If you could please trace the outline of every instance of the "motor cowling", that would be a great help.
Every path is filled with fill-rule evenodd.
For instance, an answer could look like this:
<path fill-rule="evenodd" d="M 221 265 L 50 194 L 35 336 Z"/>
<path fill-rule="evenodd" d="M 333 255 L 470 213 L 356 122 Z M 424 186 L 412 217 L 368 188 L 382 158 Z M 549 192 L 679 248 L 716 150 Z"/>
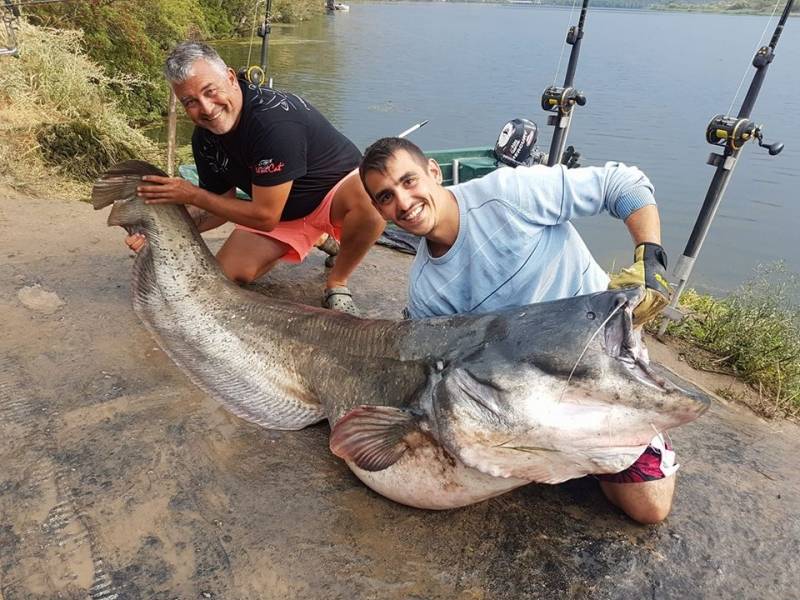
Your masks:
<path fill-rule="evenodd" d="M 527 119 L 521 118 L 515 118 L 504 125 L 495 144 L 494 153 L 498 161 L 511 166 L 529 166 L 536 163 L 539 154 L 535 150 L 535 144 L 538 134 L 538 129 L 535 123 Z"/>

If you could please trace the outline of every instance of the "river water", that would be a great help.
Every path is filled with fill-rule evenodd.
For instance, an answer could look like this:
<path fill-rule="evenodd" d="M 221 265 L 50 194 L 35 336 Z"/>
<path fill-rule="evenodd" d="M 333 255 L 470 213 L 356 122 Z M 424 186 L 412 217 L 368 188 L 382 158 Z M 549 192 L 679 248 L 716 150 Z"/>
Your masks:
<path fill-rule="evenodd" d="M 563 42 L 569 25 L 577 23 L 578 11 L 543 6 L 430 2 L 350 2 L 351 10 L 323 16 L 296 26 L 273 25 L 268 64 L 276 86 L 305 96 L 362 149 L 378 137 L 395 134 L 422 120 L 431 120 L 411 138 L 425 149 L 492 145 L 506 120 L 526 116 L 540 125 L 539 146 L 548 149 L 551 129 L 538 102 L 545 86 L 563 81 L 569 51 Z M 768 17 L 589 9 L 575 82 L 588 98 L 587 106 L 577 109 L 568 141 L 583 153 L 583 165 L 599 165 L 610 159 L 640 166 L 654 182 L 662 220 L 663 242 L 673 267 L 685 246 L 714 171 L 705 161 L 713 149 L 705 140 L 705 127 L 713 114 L 737 112 L 755 70 L 749 65 L 764 30 L 768 42 L 776 22 Z M 745 148 L 694 270 L 690 286 L 722 295 L 751 277 L 755 266 L 783 259 L 791 271 L 800 272 L 797 237 L 800 227 L 799 173 L 800 147 L 800 76 L 795 65 L 800 54 L 800 21 L 792 18 L 787 26 L 751 117 L 764 126 L 766 141 L 784 141 L 786 149 L 776 158 L 751 143 Z M 576 223 L 601 265 L 611 270 L 630 263 L 632 247 L 623 224 L 599 216 Z M 260 38 L 253 42 L 220 42 L 217 46 L 229 64 L 239 66 L 258 63 Z M 188 141 L 189 126 L 181 126 L 182 141 Z"/>

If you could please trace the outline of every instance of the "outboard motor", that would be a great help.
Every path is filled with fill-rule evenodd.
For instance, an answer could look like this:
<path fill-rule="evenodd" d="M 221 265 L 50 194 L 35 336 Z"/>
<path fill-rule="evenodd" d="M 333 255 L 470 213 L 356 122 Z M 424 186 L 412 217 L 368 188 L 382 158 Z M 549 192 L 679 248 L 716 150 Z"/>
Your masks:
<path fill-rule="evenodd" d="M 495 145 L 494 152 L 496 159 L 501 163 L 511 166 L 528 166 L 541 163 L 546 159 L 546 155 L 534 147 L 538 134 L 538 129 L 535 123 L 527 119 L 517 118 L 506 123 L 500 133 Z"/>

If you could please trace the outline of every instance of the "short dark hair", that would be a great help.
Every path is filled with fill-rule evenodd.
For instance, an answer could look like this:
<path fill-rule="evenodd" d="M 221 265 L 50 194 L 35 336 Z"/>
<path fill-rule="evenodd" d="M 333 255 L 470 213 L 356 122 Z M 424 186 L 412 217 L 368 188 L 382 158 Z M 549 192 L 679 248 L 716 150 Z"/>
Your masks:
<path fill-rule="evenodd" d="M 424 153 L 416 144 L 404 138 L 396 137 L 386 137 L 378 140 L 369 146 L 364 153 L 363 157 L 359 166 L 359 173 L 362 183 L 370 196 L 373 196 L 366 186 L 366 175 L 368 171 L 378 171 L 385 174 L 388 161 L 400 150 L 404 150 L 420 165 L 424 167 L 428 166 L 428 160 Z"/>

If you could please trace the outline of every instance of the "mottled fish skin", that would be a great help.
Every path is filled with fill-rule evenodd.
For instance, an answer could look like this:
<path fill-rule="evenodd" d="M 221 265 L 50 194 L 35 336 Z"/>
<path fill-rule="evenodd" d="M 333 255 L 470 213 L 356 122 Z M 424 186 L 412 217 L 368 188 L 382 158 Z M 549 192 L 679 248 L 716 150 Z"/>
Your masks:
<path fill-rule="evenodd" d="M 91 201 L 96 209 L 113 204 L 107 223 L 145 234 L 149 242 L 134 261 L 132 289 L 134 310 L 163 349 L 199 387 L 233 413 L 266 428 L 297 430 L 327 417 L 332 427 L 331 447 L 369 487 L 393 500 L 418 507 L 440 509 L 471 504 L 532 481 L 555 482 L 588 474 L 623 470 L 638 457 L 655 429 L 664 430 L 688 422 L 706 411 L 708 399 L 685 383 L 667 374 L 672 383 L 654 380 L 634 360 L 639 349 L 630 335 L 630 308 L 641 293 L 637 290 L 614 291 L 480 315 L 463 315 L 411 321 L 371 320 L 275 299 L 238 287 L 224 276 L 183 205 L 146 205 L 134 193 L 142 175 L 164 173 L 142 161 L 127 161 L 114 167 L 95 184 Z M 597 334 L 607 319 L 604 336 Z"/>

